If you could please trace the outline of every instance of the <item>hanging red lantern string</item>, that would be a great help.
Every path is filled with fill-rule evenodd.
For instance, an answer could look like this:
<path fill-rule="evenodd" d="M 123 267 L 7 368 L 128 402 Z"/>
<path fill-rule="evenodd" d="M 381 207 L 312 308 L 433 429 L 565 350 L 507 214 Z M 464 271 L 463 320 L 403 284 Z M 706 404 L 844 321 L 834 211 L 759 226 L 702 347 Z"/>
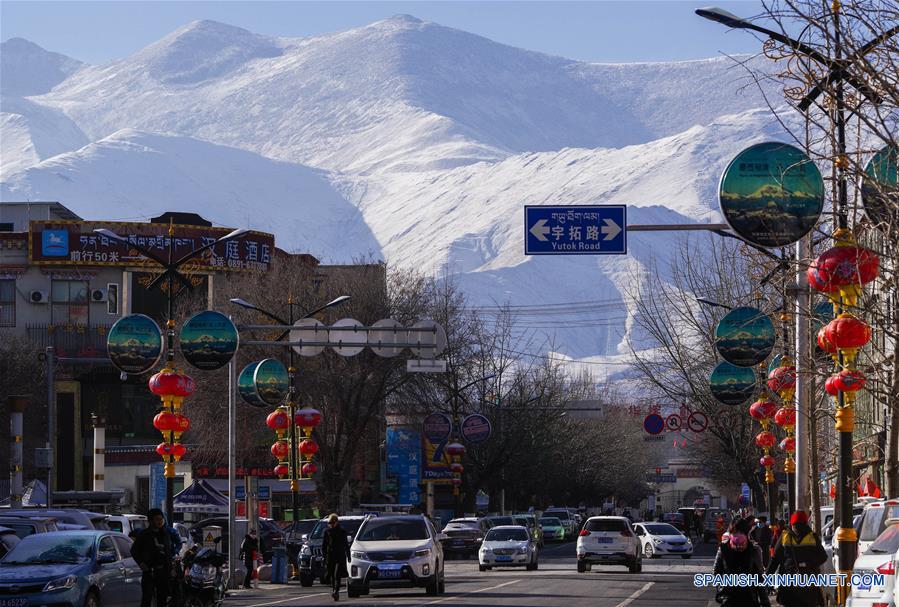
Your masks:
<path fill-rule="evenodd" d="M 180 412 L 184 399 L 195 392 L 195 382 L 191 377 L 167 367 L 152 376 L 148 381 L 148 387 L 153 394 L 160 397 L 164 409 L 154 417 L 153 425 L 163 435 L 163 442 L 155 449 L 163 458 L 166 465 L 165 471 L 166 477 L 173 477 L 175 473 L 174 466 L 187 452 L 186 447 L 180 443 L 182 434 L 190 429 L 190 423 L 188 418 Z"/>

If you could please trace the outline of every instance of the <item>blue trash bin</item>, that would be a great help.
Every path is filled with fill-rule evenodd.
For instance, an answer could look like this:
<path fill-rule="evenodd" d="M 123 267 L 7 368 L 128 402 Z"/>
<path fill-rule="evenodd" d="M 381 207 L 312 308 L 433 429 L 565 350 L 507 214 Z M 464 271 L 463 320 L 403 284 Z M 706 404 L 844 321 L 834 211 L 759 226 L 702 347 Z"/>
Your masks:
<path fill-rule="evenodd" d="M 287 552 L 285 547 L 275 546 L 277 547 L 273 547 L 273 552 L 271 564 L 271 574 L 270 583 L 277 584 L 287 584 Z"/>

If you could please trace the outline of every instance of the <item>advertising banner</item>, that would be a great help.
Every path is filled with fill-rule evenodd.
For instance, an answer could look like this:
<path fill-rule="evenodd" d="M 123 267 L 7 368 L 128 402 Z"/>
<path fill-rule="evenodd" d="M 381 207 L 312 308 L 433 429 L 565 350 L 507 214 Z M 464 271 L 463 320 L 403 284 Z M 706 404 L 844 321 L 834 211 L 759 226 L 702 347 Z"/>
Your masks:
<path fill-rule="evenodd" d="M 715 331 L 716 347 L 718 351 L 725 360 L 737 366 L 744 367 L 751 367 L 764 361 L 772 352 L 776 341 L 776 333 L 774 325 L 769 316 L 756 308 L 748 307 L 739 307 L 730 311 L 718 324 Z"/>
<path fill-rule="evenodd" d="M 191 317 L 183 326 L 180 333 L 180 347 L 182 354 L 187 362 L 196 368 L 202 370 L 216 370 L 228 364 L 238 347 L 238 332 L 232 321 L 222 313 L 211 310 L 205 310 Z"/>
<path fill-rule="evenodd" d="M 387 431 L 387 474 L 396 479 L 397 497 L 398 504 L 418 504 L 421 500 L 419 485 L 421 478 L 421 437 L 419 431 L 410 427 L 388 426 Z"/>
<path fill-rule="evenodd" d="M 718 401 L 724 404 L 733 406 L 743 404 L 753 397 L 756 389 L 756 374 L 754 369 L 750 367 L 738 367 L 724 360 L 716 366 L 711 375 L 709 381 L 712 394 Z"/>
<path fill-rule="evenodd" d="M 128 374 L 141 374 L 153 368 L 161 356 L 163 349 L 163 340 L 161 331 L 157 323 L 147 316 L 140 314 L 132 314 L 119 319 L 112 327 L 107 335 L 107 352 L 112 364 L 121 371 Z"/>

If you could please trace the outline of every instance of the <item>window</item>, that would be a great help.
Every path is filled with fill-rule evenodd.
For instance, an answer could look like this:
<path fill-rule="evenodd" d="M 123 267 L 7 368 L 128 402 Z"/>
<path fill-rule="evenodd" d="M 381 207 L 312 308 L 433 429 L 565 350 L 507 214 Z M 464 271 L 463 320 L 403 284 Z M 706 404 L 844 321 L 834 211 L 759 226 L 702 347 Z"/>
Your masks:
<path fill-rule="evenodd" d="M 131 554 L 131 541 L 124 537 L 114 537 L 115 544 L 118 548 L 120 555 L 121 559 L 125 559 L 130 558 Z"/>
<path fill-rule="evenodd" d="M 485 541 L 490 541 L 503 542 L 514 541 L 523 542 L 528 541 L 529 537 L 527 531 L 524 529 L 508 528 L 499 528 L 490 530 L 485 538 Z"/>
<path fill-rule="evenodd" d="M 100 539 L 98 547 L 98 557 L 105 553 L 111 553 L 116 556 L 116 560 L 119 560 L 113 540 L 111 536 L 105 536 Z"/>
<path fill-rule="evenodd" d="M 89 289 L 88 282 L 84 281 L 54 280 L 51 285 L 51 318 L 53 324 L 89 325 Z"/>
<path fill-rule="evenodd" d="M 9 327 L 14 327 L 16 324 L 16 299 L 15 280 L 0 280 L 0 326 Z"/>
<path fill-rule="evenodd" d="M 366 524 L 359 532 L 358 541 L 402 541 L 425 540 L 430 537 L 426 526 L 422 520 L 386 519 L 369 519 Z"/>
<path fill-rule="evenodd" d="M 590 532 L 618 532 L 627 530 L 627 526 L 624 520 L 618 519 L 591 519 L 587 521 L 585 529 Z"/>

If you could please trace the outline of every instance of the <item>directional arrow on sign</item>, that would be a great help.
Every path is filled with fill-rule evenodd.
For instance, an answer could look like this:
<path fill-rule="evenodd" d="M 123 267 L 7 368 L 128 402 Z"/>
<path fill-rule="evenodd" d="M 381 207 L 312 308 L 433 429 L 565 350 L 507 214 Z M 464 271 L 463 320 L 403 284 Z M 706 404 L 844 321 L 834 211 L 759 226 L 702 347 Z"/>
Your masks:
<path fill-rule="evenodd" d="M 608 241 L 613 239 L 622 231 L 620 226 L 613 220 L 605 217 L 603 221 L 605 225 L 601 227 L 601 231 L 604 236 L 604 240 Z"/>
<path fill-rule="evenodd" d="M 550 233 L 550 228 L 546 227 L 547 220 L 541 219 L 534 224 L 531 228 L 530 231 L 538 240 L 543 241 L 547 241 L 546 235 Z"/>

